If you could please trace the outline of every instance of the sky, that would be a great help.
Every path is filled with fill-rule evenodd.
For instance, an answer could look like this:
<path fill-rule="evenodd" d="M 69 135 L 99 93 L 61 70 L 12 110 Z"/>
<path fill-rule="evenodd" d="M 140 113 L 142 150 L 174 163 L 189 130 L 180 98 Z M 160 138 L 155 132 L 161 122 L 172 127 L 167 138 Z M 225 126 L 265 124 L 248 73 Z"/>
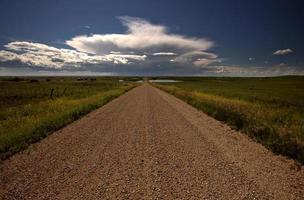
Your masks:
<path fill-rule="evenodd" d="M 170 0 L 64 0 L 0 0 L 0 76 L 57 75 L 127 75 L 150 76 L 271 76 L 289 75 L 304 75 L 304 0 L 298 0 Z"/>

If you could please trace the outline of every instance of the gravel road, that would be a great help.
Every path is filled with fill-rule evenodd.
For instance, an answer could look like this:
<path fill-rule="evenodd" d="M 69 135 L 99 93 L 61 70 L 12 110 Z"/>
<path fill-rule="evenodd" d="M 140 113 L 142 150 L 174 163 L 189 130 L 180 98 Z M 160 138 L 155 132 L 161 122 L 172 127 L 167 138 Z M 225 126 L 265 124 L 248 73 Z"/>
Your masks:
<path fill-rule="evenodd" d="M 75 122 L 56 132 L 40 142 L 32 145 L 26 150 L 15 155 L 1 163 L 0 199 L 230 199 L 304 199 L 304 170 L 293 161 L 280 156 L 275 155 L 262 146 L 254 142 L 244 135 L 219 122 L 170 95 L 147 84 L 143 84 Z"/>

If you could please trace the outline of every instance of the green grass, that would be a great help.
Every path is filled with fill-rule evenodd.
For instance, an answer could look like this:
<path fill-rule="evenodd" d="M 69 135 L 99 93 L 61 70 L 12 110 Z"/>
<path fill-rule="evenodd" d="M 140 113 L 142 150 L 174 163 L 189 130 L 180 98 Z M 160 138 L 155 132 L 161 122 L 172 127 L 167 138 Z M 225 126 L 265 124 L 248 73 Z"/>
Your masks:
<path fill-rule="evenodd" d="M 284 155 L 295 159 L 304 164 L 304 77 L 296 77 L 251 78 L 175 78 L 184 82 L 176 83 L 167 83 L 157 84 L 156 86 L 174 95 L 219 120 L 225 122 L 234 128 L 243 132 L 272 150 L 276 153 Z"/>
<path fill-rule="evenodd" d="M 38 78 L 26 78 L 20 79 L 4 78 L 0 79 L 0 158 L 4 159 L 13 154 L 25 148 L 30 144 L 39 140 L 45 137 L 54 131 L 70 123 L 93 110 L 101 106 L 136 86 L 131 82 L 118 83 L 118 78 L 77 78 L 66 77 L 54 78 L 46 78 L 40 77 Z"/>

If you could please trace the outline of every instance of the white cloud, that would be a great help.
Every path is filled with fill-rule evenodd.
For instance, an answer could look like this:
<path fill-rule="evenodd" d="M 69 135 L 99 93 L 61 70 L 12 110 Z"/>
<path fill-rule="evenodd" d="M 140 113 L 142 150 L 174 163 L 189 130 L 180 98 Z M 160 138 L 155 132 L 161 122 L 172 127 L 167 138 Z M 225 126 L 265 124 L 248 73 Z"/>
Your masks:
<path fill-rule="evenodd" d="M 215 59 L 219 57 L 216 54 L 212 53 L 205 52 L 201 51 L 192 51 L 185 53 L 179 56 L 174 59 L 175 62 L 180 62 L 185 63 L 190 62 L 194 60 L 198 60 L 196 59 L 200 58 Z"/>
<path fill-rule="evenodd" d="M 61 49 L 38 43 L 19 41 L 15 41 L 17 42 L 12 42 L 6 45 L 7 50 L 0 51 L 0 61 L 5 62 L 14 61 L 18 61 L 24 64 L 31 66 L 41 67 L 48 68 L 61 69 L 67 67 L 79 68 L 83 65 L 94 64 L 127 64 L 134 61 L 143 61 L 146 59 L 146 55 L 134 55 L 110 54 L 99 56 L 101 55 L 94 55 L 73 50 L 67 49 Z"/>
<path fill-rule="evenodd" d="M 121 52 L 117 51 L 111 51 L 110 54 L 121 54 Z"/>
<path fill-rule="evenodd" d="M 153 53 L 154 56 L 171 56 L 178 55 L 176 53 L 172 52 L 156 52 L 158 53 Z"/>
<path fill-rule="evenodd" d="M 215 44 L 208 39 L 191 37 L 169 33 L 167 27 L 153 24 L 143 19 L 131 17 L 119 17 L 123 25 L 127 27 L 126 33 L 120 34 L 96 34 L 88 36 L 76 36 L 64 42 L 75 49 L 59 48 L 40 43 L 21 41 L 11 42 L 4 46 L 5 50 L 0 51 L 0 66 L 6 66 L 10 63 L 13 66 L 28 66 L 41 69 L 48 70 L 54 69 L 59 70 L 93 70 L 103 72 L 119 71 L 120 70 L 124 72 L 142 70 L 140 71 L 149 70 L 147 71 L 159 70 L 159 74 L 163 70 L 171 70 L 175 68 L 182 68 L 189 69 L 207 65 L 221 61 L 216 54 L 205 52 Z"/>
<path fill-rule="evenodd" d="M 251 61 L 255 60 L 255 58 L 249 57 L 248 60 Z"/>
<path fill-rule="evenodd" d="M 128 17 L 119 17 L 123 25 L 127 27 L 127 32 L 124 34 L 100 34 L 77 36 L 71 39 L 66 41 L 66 44 L 74 48 L 79 51 L 90 53 L 98 54 L 100 55 L 108 53 L 111 51 L 122 50 L 142 50 L 161 49 L 166 50 L 177 49 L 184 52 L 188 51 L 199 50 L 206 50 L 212 47 L 215 44 L 211 41 L 203 38 L 187 37 L 181 35 L 173 34 L 169 34 L 166 27 L 161 25 L 155 25 L 145 20 L 140 18 Z"/>
<path fill-rule="evenodd" d="M 18 59 L 18 55 L 17 55 L 14 53 L 9 51 L 1 50 L 0 53 L 0 61 L 5 62 L 13 61 Z"/>
<path fill-rule="evenodd" d="M 200 59 L 198 59 L 192 63 L 196 66 L 200 66 L 198 67 L 202 66 L 206 66 L 210 64 L 215 63 L 221 62 L 220 60 L 216 59 L 198 58 Z"/>
<path fill-rule="evenodd" d="M 202 66 L 204 67 L 200 68 L 204 70 L 202 74 L 200 75 L 205 75 L 226 76 L 230 76 L 251 77 L 255 77 L 274 76 L 295 75 L 304 75 L 304 70 L 302 67 L 296 66 L 292 66 L 284 64 L 284 65 L 278 64 L 280 65 L 276 65 L 269 67 L 249 66 L 251 67 L 245 66 L 247 67 L 236 65 L 229 65 L 207 66 Z"/>
<path fill-rule="evenodd" d="M 273 55 L 278 55 L 278 56 L 282 55 L 286 55 L 294 52 L 292 51 L 294 50 L 287 48 L 289 49 L 276 50 L 278 51 L 273 52 Z"/>
<path fill-rule="evenodd" d="M 184 64 L 191 63 L 195 66 L 201 67 L 199 66 L 204 66 L 208 65 L 212 63 L 221 62 L 221 61 L 216 54 L 207 52 L 199 51 L 192 51 L 181 55 L 175 58 L 170 60 L 172 62 L 176 62 Z"/>
<path fill-rule="evenodd" d="M 270 67 L 242 67 L 244 66 L 218 64 L 224 60 L 214 53 L 207 52 L 215 43 L 204 38 L 187 37 L 182 35 L 170 34 L 166 26 L 160 25 L 155 25 L 145 20 L 139 18 L 125 17 L 120 17 L 121 22 L 127 27 L 127 31 L 122 34 L 97 34 L 86 36 L 76 36 L 65 43 L 75 49 L 59 48 L 53 47 L 45 44 L 22 41 L 11 42 L 4 46 L 5 50 L 0 50 L 0 72 L 7 74 L 10 72 L 7 63 L 15 63 L 15 69 L 13 66 L 11 72 L 15 72 L 26 73 L 16 68 L 21 64 L 26 65 L 32 74 L 36 70 L 38 74 L 63 72 L 65 74 L 78 74 L 113 74 L 144 75 L 149 74 L 170 75 L 209 75 L 232 76 L 250 76 L 297 75 L 304 74 L 304 68 L 282 64 Z M 272 53 L 275 55 L 284 55 L 294 52 L 290 49 L 283 49 Z M 248 58 L 248 60 L 256 60 L 253 58 Z"/>

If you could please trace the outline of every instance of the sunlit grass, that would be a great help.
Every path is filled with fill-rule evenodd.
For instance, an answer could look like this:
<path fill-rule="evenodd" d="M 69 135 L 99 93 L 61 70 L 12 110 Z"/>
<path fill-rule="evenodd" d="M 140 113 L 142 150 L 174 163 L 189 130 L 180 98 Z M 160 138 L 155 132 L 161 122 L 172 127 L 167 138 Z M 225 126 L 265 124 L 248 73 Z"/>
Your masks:
<path fill-rule="evenodd" d="M 0 155 L 2 159 L 26 147 L 31 143 L 39 140 L 45 137 L 52 132 L 75 120 L 93 110 L 103 105 L 114 98 L 133 88 L 136 84 L 128 83 L 117 83 L 117 80 L 104 80 L 76 82 L 72 79 L 62 81 L 57 79 L 52 82 L 30 83 L 26 81 L 21 83 L 13 83 L 9 81 L 1 81 L 1 87 L 7 89 L 1 91 L 1 98 L 2 104 L 0 112 Z M 58 91 L 65 91 L 66 94 L 58 92 L 50 97 L 50 92 L 54 87 Z M 33 89 L 39 89 L 38 92 Z"/>
<path fill-rule="evenodd" d="M 271 88 L 268 94 L 259 90 L 260 94 L 255 94 L 255 99 L 251 99 L 252 92 L 244 93 L 240 94 L 244 85 L 240 85 L 238 89 L 233 82 L 234 87 L 229 87 L 229 80 L 221 91 L 221 87 L 216 88 L 214 85 L 211 93 L 208 83 L 204 84 L 204 80 L 193 82 L 187 81 L 183 83 L 169 84 L 159 84 L 156 86 L 176 96 L 213 117 L 230 125 L 230 126 L 247 134 L 259 142 L 270 148 L 277 153 L 288 156 L 304 163 L 304 124 L 303 99 L 293 98 L 297 96 L 301 96 L 300 92 L 303 88 L 293 88 L 292 79 L 288 81 L 290 88 L 276 88 L 275 82 L 271 85 L 265 85 L 265 87 Z M 229 94 L 225 95 L 224 88 L 229 88 Z M 293 92 L 296 93 L 289 96 L 285 95 Z M 267 79 L 267 83 L 271 83 L 271 79 Z M 281 95 L 273 95 L 277 92 Z M 263 83 L 257 81 L 261 86 Z M 250 79 L 248 81 L 253 82 Z"/>

